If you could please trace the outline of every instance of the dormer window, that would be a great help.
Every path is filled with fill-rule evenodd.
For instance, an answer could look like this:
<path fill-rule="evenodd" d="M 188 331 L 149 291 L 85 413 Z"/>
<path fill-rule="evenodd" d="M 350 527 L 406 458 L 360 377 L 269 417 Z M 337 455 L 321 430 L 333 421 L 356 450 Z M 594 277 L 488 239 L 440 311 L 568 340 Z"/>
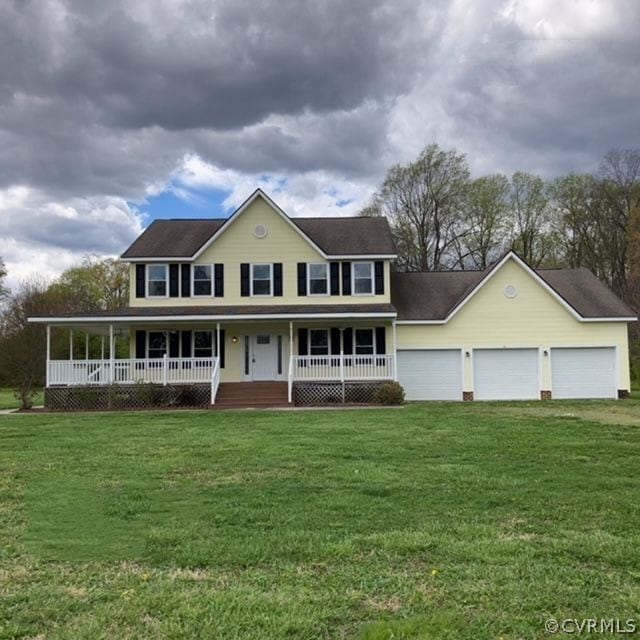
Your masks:
<path fill-rule="evenodd" d="M 352 290 L 355 295 L 370 295 L 374 293 L 373 284 L 373 276 L 374 266 L 373 262 L 354 262 L 352 265 Z"/>
<path fill-rule="evenodd" d="M 147 265 L 147 293 L 148 297 L 167 297 L 167 291 L 168 269 L 167 265 Z"/>
<path fill-rule="evenodd" d="M 328 295 L 328 263 L 310 263 L 308 266 L 308 289 L 309 295 Z"/>

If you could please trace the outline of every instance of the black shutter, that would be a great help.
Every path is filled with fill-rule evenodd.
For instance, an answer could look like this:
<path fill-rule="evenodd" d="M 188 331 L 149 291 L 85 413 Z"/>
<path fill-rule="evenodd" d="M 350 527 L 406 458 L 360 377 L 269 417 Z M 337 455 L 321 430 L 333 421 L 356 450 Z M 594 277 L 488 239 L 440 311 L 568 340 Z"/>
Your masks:
<path fill-rule="evenodd" d="M 298 263 L 297 266 L 298 293 L 298 296 L 307 296 L 307 263 Z"/>
<path fill-rule="evenodd" d="M 146 266 L 143 264 L 136 264 L 136 298 L 144 298 L 146 293 L 145 288 L 145 284 Z"/>
<path fill-rule="evenodd" d="M 375 295 L 384 295 L 384 265 L 383 261 L 377 261 L 374 263 L 375 279 Z"/>
<path fill-rule="evenodd" d="M 180 336 L 178 331 L 169 331 L 169 352 L 168 354 L 170 358 L 175 358 L 179 357 L 179 352 Z"/>
<path fill-rule="evenodd" d="M 340 355 L 340 329 L 336 327 L 330 329 L 330 355 Z"/>
<path fill-rule="evenodd" d="M 215 340 L 214 351 L 220 359 L 220 369 L 225 368 L 225 358 L 226 354 L 225 341 L 225 329 L 220 329 L 219 343 L 220 345 L 220 354 L 217 353 L 218 340 L 217 331 L 215 331 L 213 335 Z"/>
<path fill-rule="evenodd" d="M 340 266 L 338 262 L 331 262 L 330 265 L 330 295 L 340 295 L 339 270 Z"/>
<path fill-rule="evenodd" d="M 376 348 L 376 352 L 381 355 L 386 353 L 386 331 L 385 327 L 376 327 L 375 330 Z"/>
<path fill-rule="evenodd" d="M 185 358 L 191 357 L 191 341 L 192 335 L 191 331 L 181 331 L 182 353 L 182 357 Z"/>
<path fill-rule="evenodd" d="M 169 297 L 179 297 L 179 264 L 169 264 Z"/>
<path fill-rule="evenodd" d="M 181 293 L 182 297 L 190 297 L 190 290 L 191 268 L 191 264 L 181 264 L 181 273 L 182 289 Z"/>
<path fill-rule="evenodd" d="M 342 262 L 342 295 L 351 295 L 351 262 Z"/>
<path fill-rule="evenodd" d="M 146 332 L 143 330 L 136 330 L 135 335 L 135 354 L 137 359 L 142 359 L 146 358 Z"/>
<path fill-rule="evenodd" d="M 218 263 L 214 265 L 214 287 L 215 297 L 224 297 L 224 264 Z"/>
<path fill-rule="evenodd" d="M 308 355 L 308 330 L 305 328 L 298 328 L 298 355 L 303 356 Z"/>
<path fill-rule="evenodd" d="M 345 354 L 353 354 L 353 329 L 349 327 L 343 330 L 343 349 Z"/>
<path fill-rule="evenodd" d="M 273 283 L 274 291 L 274 296 L 283 296 L 283 267 L 282 263 L 273 263 L 273 269 L 274 285 Z"/>
<path fill-rule="evenodd" d="M 241 296 L 246 297 L 250 296 L 250 267 L 249 263 L 243 263 L 240 265 L 241 287 Z"/>

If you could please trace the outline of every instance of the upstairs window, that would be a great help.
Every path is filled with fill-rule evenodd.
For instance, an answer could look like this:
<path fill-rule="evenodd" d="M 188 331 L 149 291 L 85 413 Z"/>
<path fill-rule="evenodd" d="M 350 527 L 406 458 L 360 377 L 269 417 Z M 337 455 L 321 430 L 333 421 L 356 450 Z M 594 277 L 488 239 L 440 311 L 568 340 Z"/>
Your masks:
<path fill-rule="evenodd" d="M 251 264 L 251 296 L 273 296 L 273 264 Z"/>
<path fill-rule="evenodd" d="M 327 295 L 328 291 L 328 263 L 312 263 L 308 265 L 308 289 L 309 295 Z"/>
<path fill-rule="evenodd" d="M 373 276 L 373 262 L 354 262 L 352 265 L 352 290 L 355 295 L 370 295 L 374 293 L 373 285 L 374 281 Z"/>
<path fill-rule="evenodd" d="M 309 354 L 318 356 L 321 355 L 329 355 L 329 331 L 326 329 L 309 329 Z"/>
<path fill-rule="evenodd" d="M 192 289 L 194 297 L 201 296 L 213 296 L 213 275 L 212 273 L 213 269 L 211 265 L 193 265 L 193 284 Z"/>
<path fill-rule="evenodd" d="M 148 297 L 167 297 L 167 291 L 168 269 L 167 265 L 147 265 L 147 293 Z"/>

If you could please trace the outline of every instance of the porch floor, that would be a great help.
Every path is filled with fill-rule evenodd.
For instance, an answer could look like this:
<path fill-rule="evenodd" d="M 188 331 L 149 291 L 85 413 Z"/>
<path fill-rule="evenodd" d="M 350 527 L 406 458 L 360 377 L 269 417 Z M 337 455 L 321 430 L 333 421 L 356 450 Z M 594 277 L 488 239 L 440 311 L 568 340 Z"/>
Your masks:
<path fill-rule="evenodd" d="M 211 407 L 212 409 L 285 407 L 292 406 L 288 401 L 288 388 L 286 382 L 266 381 L 268 382 L 252 382 L 220 383 L 215 403 Z"/>

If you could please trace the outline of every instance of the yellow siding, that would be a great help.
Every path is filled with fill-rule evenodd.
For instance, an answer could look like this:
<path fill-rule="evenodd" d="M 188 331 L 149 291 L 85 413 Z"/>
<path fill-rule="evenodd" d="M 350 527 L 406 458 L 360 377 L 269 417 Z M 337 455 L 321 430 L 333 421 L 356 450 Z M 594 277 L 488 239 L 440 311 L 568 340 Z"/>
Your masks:
<path fill-rule="evenodd" d="M 238 216 L 221 235 L 194 263 L 201 264 L 224 263 L 225 297 L 213 298 L 169 298 L 139 299 L 135 297 L 135 265 L 131 266 L 130 276 L 131 288 L 130 306 L 142 307 L 161 306 L 244 305 L 302 304 L 309 305 L 368 303 L 389 303 L 390 272 L 389 261 L 385 261 L 385 295 L 345 296 L 297 296 L 297 262 L 326 262 L 312 246 L 262 198 L 258 198 Z M 245 262 L 258 263 L 283 262 L 283 297 L 240 297 L 240 264 Z M 256 238 L 253 233 L 257 224 L 266 225 L 269 234 L 263 239 Z"/>
<path fill-rule="evenodd" d="M 619 389 L 630 389 L 628 351 L 627 324 L 623 322 L 604 322 L 590 323 L 580 322 L 515 261 L 509 260 L 446 325 L 397 325 L 398 349 L 458 347 L 470 352 L 475 347 L 540 347 L 548 351 L 551 347 L 568 346 L 614 346 L 618 348 L 619 371 Z M 542 357 L 542 389 L 551 389 L 550 357 Z M 473 390 L 472 369 L 472 357 L 465 359 L 464 390 L 469 391 Z M 518 288 L 518 295 L 511 299 L 504 296 L 504 288 L 510 284 Z"/>

